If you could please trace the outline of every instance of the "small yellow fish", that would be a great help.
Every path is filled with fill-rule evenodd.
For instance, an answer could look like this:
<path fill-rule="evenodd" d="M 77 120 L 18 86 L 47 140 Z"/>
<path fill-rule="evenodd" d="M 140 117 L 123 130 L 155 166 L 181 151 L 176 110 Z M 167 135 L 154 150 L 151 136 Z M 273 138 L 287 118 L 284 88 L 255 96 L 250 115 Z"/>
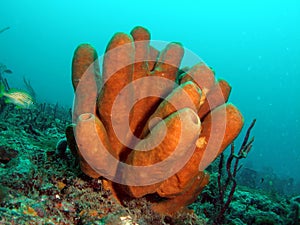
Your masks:
<path fill-rule="evenodd" d="M 5 98 L 6 96 L 5 103 L 10 103 L 14 104 L 18 108 L 28 109 L 32 107 L 34 103 L 34 100 L 32 96 L 31 96 L 26 92 L 21 90 L 15 89 L 14 88 L 10 89 L 6 92 L 3 84 L 0 84 L 0 98 L 4 96 Z"/>

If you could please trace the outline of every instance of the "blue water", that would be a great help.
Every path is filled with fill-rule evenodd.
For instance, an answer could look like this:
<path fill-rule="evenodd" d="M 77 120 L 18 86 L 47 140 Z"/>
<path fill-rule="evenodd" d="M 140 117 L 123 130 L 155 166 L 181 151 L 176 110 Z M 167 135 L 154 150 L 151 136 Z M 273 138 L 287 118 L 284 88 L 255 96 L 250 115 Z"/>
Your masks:
<path fill-rule="evenodd" d="M 157 0 L 145 2 L 139 1 L 120 1 L 104 2 L 99 0 L 73 1 L 20 1 L 0 1 L 0 29 L 9 26 L 10 29 L 0 34 L 0 61 L 14 72 L 10 75 L 6 75 L 10 85 L 18 87 L 22 85 L 23 76 L 30 80 L 38 95 L 40 101 L 57 102 L 70 107 L 74 98 L 70 78 L 72 54 L 77 45 L 84 42 L 90 43 L 102 54 L 111 36 L 118 31 L 128 32 L 138 24 L 146 27 L 151 31 L 153 40 L 178 41 L 198 55 L 216 71 L 216 76 L 226 79 L 233 87 L 230 99 L 243 113 L 247 126 L 253 118 L 257 118 L 257 123 L 253 131 L 255 142 L 253 148 L 245 162 L 246 165 L 257 170 L 271 169 L 279 176 L 286 178 L 292 177 L 300 182 L 300 106 L 299 102 L 300 90 L 300 1 L 198 1 L 165 1 L 161 2 Z"/>

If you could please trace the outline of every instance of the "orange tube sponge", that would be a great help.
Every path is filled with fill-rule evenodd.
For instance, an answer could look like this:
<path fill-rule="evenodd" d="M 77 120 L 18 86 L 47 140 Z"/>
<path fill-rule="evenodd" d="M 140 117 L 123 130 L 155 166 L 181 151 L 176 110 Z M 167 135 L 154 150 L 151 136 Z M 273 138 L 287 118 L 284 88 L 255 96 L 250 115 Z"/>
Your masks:
<path fill-rule="evenodd" d="M 181 194 L 192 185 L 191 181 L 196 177 L 199 172 L 204 170 L 235 138 L 240 131 L 243 125 L 243 119 L 237 108 L 230 104 L 227 104 L 215 109 L 206 117 L 202 123 L 202 130 L 198 139 L 192 147 L 195 148 L 194 152 L 190 159 L 180 171 L 162 183 L 157 191 L 160 196 L 165 197 L 172 197 Z M 211 124 L 213 120 L 214 124 Z"/>
<path fill-rule="evenodd" d="M 145 196 L 151 202 L 153 211 L 172 216 L 196 199 L 209 180 L 209 176 L 204 170 L 239 134 L 243 125 L 243 117 L 237 108 L 231 104 L 227 103 L 231 89 L 230 85 L 224 80 L 216 80 L 214 73 L 208 66 L 201 62 L 186 70 L 179 69 L 184 53 L 182 45 L 174 42 L 167 45 L 160 52 L 150 45 L 150 32 L 142 27 L 135 27 L 130 34 L 118 33 L 113 36 L 107 47 L 104 57 L 102 75 L 101 79 L 95 51 L 92 46 L 85 44 L 79 46 L 74 53 L 72 68 L 72 83 L 76 93 L 73 120 L 77 125 L 68 127 L 66 132 L 69 146 L 74 153 L 78 154 L 81 168 L 84 173 L 91 177 L 99 177 L 106 182 L 105 188 L 109 189 L 119 202 Z"/>
<path fill-rule="evenodd" d="M 149 74 L 149 68 L 148 63 L 150 51 L 150 44 L 149 46 L 150 35 L 149 31 L 142 27 L 135 27 L 131 32 L 131 34 L 134 40 L 135 50 L 135 60 L 134 69 L 133 80 L 146 76 Z"/>
<path fill-rule="evenodd" d="M 183 74 L 182 75 L 181 83 L 183 83 L 187 81 L 192 81 L 196 83 L 204 93 L 208 92 L 213 85 L 214 85 L 215 81 L 214 73 L 213 72 L 208 66 L 201 62 L 195 65 L 185 73 Z"/>
<path fill-rule="evenodd" d="M 124 87 L 132 81 L 134 54 L 134 47 L 131 36 L 121 33 L 117 33 L 112 39 L 108 45 L 104 59 L 103 66 L 103 87 L 99 97 L 97 105 L 101 120 L 106 128 L 112 147 L 112 148 L 118 156 L 124 149 L 124 145 L 126 145 L 126 135 L 128 131 L 127 126 L 123 123 L 127 123 L 129 115 L 128 115 L 130 103 L 134 98 L 132 90 L 124 91 L 120 101 L 122 104 L 116 105 L 115 113 L 112 112 L 113 105 L 116 98 Z M 113 127 L 112 120 L 116 122 Z"/>
<path fill-rule="evenodd" d="M 212 86 L 210 90 L 206 93 L 206 97 L 203 103 L 198 112 L 198 116 L 202 119 L 205 115 L 218 106 L 219 106 L 227 102 L 231 91 L 231 88 L 229 84 L 224 80 L 220 80 Z"/>
<path fill-rule="evenodd" d="M 151 128 L 156 125 L 159 120 L 157 119 L 159 118 L 163 119 L 170 115 L 171 114 L 183 108 L 189 108 L 197 112 L 200 106 L 201 92 L 201 91 L 197 85 L 192 82 L 187 82 L 183 84 L 182 84 L 172 91 L 165 99 L 157 108 L 156 110 L 149 118 L 146 125 L 144 127 L 141 137 L 145 137 L 148 133 Z"/>
<path fill-rule="evenodd" d="M 208 184 L 209 180 L 209 174 L 205 172 L 201 171 L 194 178 L 191 182 L 191 184 L 185 191 L 173 198 L 168 199 L 158 203 L 153 204 L 152 208 L 155 211 L 165 215 L 174 216 L 174 214 L 184 209 L 184 207 L 194 202 L 207 184 Z"/>
<path fill-rule="evenodd" d="M 83 172 L 91 177 L 96 178 L 104 175 L 107 177 L 114 177 L 117 170 L 117 163 L 113 164 L 114 160 L 110 160 L 112 155 L 113 154 L 109 140 L 105 129 L 101 121 L 91 113 L 86 113 L 79 116 L 75 130 L 75 136 L 78 148 L 78 153 L 80 157 L 80 165 Z M 108 175 L 107 171 L 111 171 Z M 104 168 L 111 168 L 108 170 Z"/>
<path fill-rule="evenodd" d="M 79 115 L 83 113 L 95 113 L 96 109 L 95 106 L 95 102 L 97 98 L 98 92 L 98 87 L 102 84 L 99 84 L 100 79 L 100 75 L 99 66 L 97 60 L 97 54 L 95 50 L 91 45 L 87 44 L 82 44 L 76 49 L 73 57 L 72 66 L 72 82 L 73 86 L 76 96 L 74 106 L 75 104 L 73 115 L 73 121 L 76 121 Z"/>
<path fill-rule="evenodd" d="M 135 98 L 136 102 L 132 110 L 133 115 L 130 121 L 130 126 L 133 133 L 136 137 L 140 137 L 140 135 L 149 117 L 154 111 L 160 103 L 172 90 L 174 86 L 174 82 L 176 78 L 176 74 L 177 70 L 174 68 L 178 68 L 181 62 L 183 55 L 183 49 L 181 45 L 176 43 L 171 43 L 164 48 L 161 52 L 155 66 L 151 72 L 148 66 L 142 66 L 141 73 L 138 75 L 134 75 L 134 77 L 144 79 L 136 79 L 132 84 L 135 91 Z M 145 58 L 153 57 L 150 49 L 149 56 L 142 56 Z M 141 51 L 146 54 L 147 51 Z M 134 74 L 138 73 L 136 70 Z"/>
<path fill-rule="evenodd" d="M 160 53 L 158 61 L 156 63 L 155 70 L 156 74 L 154 75 L 158 76 L 161 76 L 175 81 L 177 73 L 179 67 L 184 53 L 184 49 L 180 43 L 175 43 L 175 42 L 167 45 L 165 49 Z"/>
<path fill-rule="evenodd" d="M 243 117 L 239 111 L 234 105 L 230 104 L 224 104 L 211 111 L 205 118 L 203 122 L 203 129 L 199 138 L 196 143 L 197 148 L 194 155 L 197 160 L 197 164 L 199 165 L 198 170 L 204 170 L 218 155 L 222 153 L 227 146 L 237 137 L 243 127 L 244 121 Z M 193 169 L 196 170 L 196 168 Z"/>
<path fill-rule="evenodd" d="M 126 173 L 135 178 L 127 177 L 125 179 L 135 179 L 138 184 L 144 184 L 148 183 L 150 185 L 136 186 L 129 186 L 130 194 L 135 197 L 140 197 L 150 193 L 154 193 L 159 186 L 159 184 L 181 168 L 189 158 L 194 151 L 189 151 L 189 146 L 193 144 L 200 134 L 201 124 L 197 114 L 192 110 L 188 108 L 184 108 L 172 114 L 152 128 L 150 133 L 146 138 L 139 142 L 135 148 L 136 150 L 130 153 L 126 162 L 133 166 L 144 167 L 146 166 L 151 167 L 151 176 L 147 176 L 150 174 L 141 173 L 140 175 Z"/>
<path fill-rule="evenodd" d="M 73 58 L 72 65 L 72 82 L 74 90 L 75 91 L 79 82 L 82 77 L 87 71 L 87 69 L 89 73 L 92 73 L 92 76 L 96 76 L 98 72 L 99 75 L 99 68 L 96 63 L 93 68 L 89 70 L 88 69 L 94 62 L 94 61 L 98 59 L 97 53 L 93 47 L 91 45 L 87 44 L 80 44 L 75 51 Z M 98 82 L 93 82 L 96 83 Z"/>

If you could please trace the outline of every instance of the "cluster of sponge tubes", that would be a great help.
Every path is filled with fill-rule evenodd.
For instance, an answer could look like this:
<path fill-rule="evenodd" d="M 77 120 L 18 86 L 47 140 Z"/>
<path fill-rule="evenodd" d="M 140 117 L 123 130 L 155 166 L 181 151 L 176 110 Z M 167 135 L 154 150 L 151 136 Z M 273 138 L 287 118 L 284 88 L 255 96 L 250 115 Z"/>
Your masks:
<path fill-rule="evenodd" d="M 145 196 L 150 202 L 154 211 L 168 215 L 173 215 L 195 200 L 209 181 L 209 174 L 204 170 L 239 134 L 243 125 L 243 117 L 235 106 L 227 102 L 232 87 L 224 80 L 216 80 L 214 73 L 207 65 L 201 62 L 184 71 L 179 69 L 184 53 L 183 47 L 178 43 L 170 43 L 160 52 L 150 45 L 150 34 L 144 27 L 135 27 L 129 35 L 122 33 L 116 33 L 109 43 L 103 58 L 101 76 L 96 50 L 88 44 L 82 44 L 75 50 L 72 66 L 72 80 L 75 93 L 75 97 L 73 117 L 74 125 L 67 128 L 67 138 L 70 149 L 78 155 L 82 171 L 90 177 L 102 179 L 105 186 L 120 201 L 137 198 Z"/>

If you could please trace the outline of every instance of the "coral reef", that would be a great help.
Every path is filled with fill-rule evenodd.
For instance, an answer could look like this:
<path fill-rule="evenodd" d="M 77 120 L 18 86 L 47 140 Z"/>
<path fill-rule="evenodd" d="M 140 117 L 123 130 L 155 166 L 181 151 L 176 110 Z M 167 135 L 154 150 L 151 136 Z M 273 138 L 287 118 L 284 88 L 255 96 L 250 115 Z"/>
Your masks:
<path fill-rule="evenodd" d="M 272 195 L 270 193 L 244 186 L 238 186 L 233 196 L 232 202 L 228 209 L 228 213 L 224 215 L 224 217 L 222 221 L 211 223 L 214 224 L 234 224 L 238 225 L 243 224 L 253 224 L 257 225 L 268 224 L 280 224 L 284 225 L 288 224 L 290 225 L 299 224 L 300 221 L 299 212 L 300 203 L 294 200 L 298 197 L 289 198 L 291 197 L 284 197 L 277 195 Z M 216 214 L 216 200 L 219 194 L 217 192 L 218 189 L 217 184 L 218 175 L 216 173 L 211 175 L 211 181 L 207 187 L 195 202 L 189 207 L 194 210 L 196 214 L 204 218 L 208 218 L 211 220 Z"/>
<path fill-rule="evenodd" d="M 120 205 L 109 191 L 104 190 L 102 180 L 89 178 L 81 172 L 78 163 L 69 149 L 64 149 L 64 131 L 66 124 L 72 122 L 68 109 L 58 105 L 43 103 L 33 110 L 16 109 L 11 105 L 5 108 L 4 112 L 0 113 L 0 178 L 0 224 L 78 224 L 126 224 L 164 224 L 165 222 L 175 224 L 182 224 L 181 221 L 186 221 L 186 224 L 203 224 L 202 220 L 195 215 L 183 213 L 176 218 L 163 217 L 152 211 L 146 199 L 126 203 L 126 208 Z M 28 129 L 30 122 L 35 133 L 31 133 Z M 32 118 L 36 118 L 36 122 L 32 123 Z"/>
<path fill-rule="evenodd" d="M 103 60 L 103 69 L 101 77 L 97 58 L 97 54 L 93 47 L 87 44 L 80 45 L 74 53 L 72 69 L 72 81 L 76 97 L 73 116 L 73 120 L 76 124 L 67 129 L 67 138 L 71 149 L 78 154 L 82 171 L 89 176 L 96 178 L 101 177 L 105 185 L 121 203 L 128 200 L 142 197 L 146 197 L 154 211 L 168 215 L 173 215 L 195 200 L 199 194 L 209 181 L 209 176 L 205 169 L 238 135 L 243 125 L 243 118 L 237 108 L 231 104 L 227 103 L 231 88 L 225 80 L 216 80 L 214 73 L 207 65 L 201 62 L 186 71 L 178 69 L 185 51 L 179 43 L 170 43 L 160 52 L 150 45 L 150 34 L 144 27 L 137 27 L 132 30 L 130 35 L 123 33 L 118 33 L 113 36 L 108 45 Z"/>
<path fill-rule="evenodd" d="M 214 202 L 218 197 L 219 193 L 218 186 L 218 160 L 211 164 L 207 170 L 211 173 L 211 180 L 204 190 L 194 203 L 188 207 L 195 212 L 188 211 L 182 212 L 172 217 L 157 214 L 151 210 L 151 203 L 145 198 L 140 198 L 125 202 L 123 207 L 116 201 L 111 192 L 105 190 L 102 178 L 94 179 L 88 177 L 82 173 L 74 156 L 69 149 L 64 150 L 64 132 L 66 124 L 72 123 L 68 108 L 53 104 L 43 103 L 35 109 L 16 109 L 10 104 L 0 115 L 0 159 L 0 189 L 0 224 L 8 225 L 13 224 L 23 225 L 32 224 L 73 224 L 77 225 L 84 224 L 130 224 L 149 225 L 168 224 L 177 225 L 190 224 L 197 225 L 204 224 L 217 213 Z M 300 200 L 299 192 L 294 196 L 280 196 L 273 192 L 266 192 L 256 188 L 243 187 L 238 184 L 222 224 L 262 224 L 262 221 L 274 221 L 286 225 L 299 224 L 300 220 L 299 214 Z M 31 122 L 34 133 L 28 129 Z M 228 192 L 223 194 L 228 197 Z"/>

